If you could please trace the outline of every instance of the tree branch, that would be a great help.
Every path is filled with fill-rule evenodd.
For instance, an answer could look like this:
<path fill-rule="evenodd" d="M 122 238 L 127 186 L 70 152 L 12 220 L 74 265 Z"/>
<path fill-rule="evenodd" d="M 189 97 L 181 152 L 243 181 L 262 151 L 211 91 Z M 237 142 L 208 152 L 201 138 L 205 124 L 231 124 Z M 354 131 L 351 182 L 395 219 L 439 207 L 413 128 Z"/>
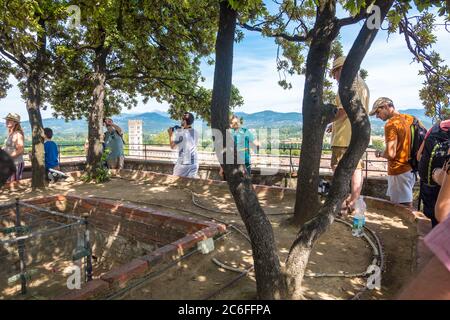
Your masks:
<path fill-rule="evenodd" d="M 428 80 L 430 75 L 434 75 L 438 77 L 444 81 L 448 84 L 450 84 L 450 80 L 447 78 L 442 76 L 439 71 L 439 66 L 433 65 L 432 58 L 420 44 L 420 40 L 414 32 L 411 27 L 409 20 L 412 17 L 408 18 L 404 13 L 403 17 L 399 24 L 399 30 L 400 34 L 404 34 L 405 41 L 408 49 L 413 55 L 416 60 L 421 63 L 425 71 L 425 75 Z"/>
<path fill-rule="evenodd" d="M 290 35 L 286 33 L 275 33 L 266 35 L 266 36 L 271 37 L 279 37 L 289 41 L 298 42 L 303 42 L 307 41 L 310 37 L 311 36 L 311 32 L 307 32 L 309 33 L 303 36 L 295 35 Z M 248 25 L 249 24 L 243 23 L 245 24 L 238 24 L 243 28 L 251 31 L 255 31 L 262 32 L 262 28 L 257 27 Z"/>
<path fill-rule="evenodd" d="M 368 11 L 364 8 L 360 10 L 360 11 L 357 15 L 353 17 L 353 16 L 340 19 L 338 19 L 338 26 L 341 27 L 357 23 L 358 22 L 369 17 L 371 14 L 367 12 Z"/>
<path fill-rule="evenodd" d="M 25 69 L 21 62 L 15 57 L 11 54 L 9 53 L 4 49 L 0 47 L 0 53 L 8 59 L 15 63 L 21 67 Z"/>
<path fill-rule="evenodd" d="M 9 47 L 13 50 L 8 50 L 3 47 L 0 47 L 0 52 L 6 57 L 15 63 L 27 72 L 28 72 L 30 68 L 24 55 L 20 52 L 16 52 L 15 48 L 14 47 L 12 39 L 8 38 L 8 35 L 4 33 L 3 32 L 0 36 L 0 40 L 5 43 L 9 43 Z M 11 53 L 7 51 L 12 51 L 12 53 Z"/>
<path fill-rule="evenodd" d="M 168 81 L 187 81 L 189 80 L 185 78 L 167 77 L 160 77 L 148 75 L 133 75 L 127 76 L 129 75 L 113 74 L 109 74 L 106 79 L 108 80 L 121 79 L 130 79 L 147 80 Z"/>

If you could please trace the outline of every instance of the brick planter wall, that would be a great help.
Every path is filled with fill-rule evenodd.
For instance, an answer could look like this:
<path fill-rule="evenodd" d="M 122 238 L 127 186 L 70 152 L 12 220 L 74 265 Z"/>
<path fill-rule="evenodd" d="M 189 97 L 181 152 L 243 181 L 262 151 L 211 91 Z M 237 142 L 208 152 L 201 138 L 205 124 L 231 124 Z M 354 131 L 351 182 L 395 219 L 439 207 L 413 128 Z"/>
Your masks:
<path fill-rule="evenodd" d="M 26 200 L 25 202 L 57 211 L 68 212 L 74 215 L 85 213 L 89 214 L 88 220 L 92 227 L 100 227 L 107 230 L 120 220 L 121 226 L 129 224 L 120 231 L 123 237 L 135 237 L 142 241 L 160 242 L 161 246 L 157 249 L 106 272 L 100 278 L 84 284 L 80 290 L 72 290 L 56 298 L 66 300 L 92 299 L 103 296 L 127 285 L 129 281 L 144 276 L 152 271 L 158 264 L 171 261 L 180 257 L 196 246 L 199 241 L 219 235 L 226 231 L 225 225 L 177 215 L 132 205 L 126 205 L 118 201 L 114 201 L 69 195 L 65 196 L 56 195 Z M 23 208 L 23 212 L 30 210 Z"/>
<path fill-rule="evenodd" d="M 296 178 L 289 178 L 289 171 L 281 168 L 276 174 L 270 175 L 260 175 L 261 171 L 259 168 L 252 168 L 252 183 L 260 185 L 289 187 L 295 189 L 296 183 Z M 124 168 L 128 170 L 141 171 L 149 171 L 172 175 L 174 163 L 170 161 L 154 160 L 125 159 Z M 387 183 L 386 177 L 370 177 L 364 180 L 362 194 L 386 199 Z M 219 172 L 219 165 L 200 165 L 199 170 L 199 175 L 200 179 L 212 179 L 222 181 Z M 61 171 L 66 172 L 83 172 L 85 165 L 85 161 L 75 161 L 71 162 L 65 162 L 61 163 Z M 25 187 L 29 186 L 30 182 L 28 179 L 31 177 L 31 167 L 25 167 L 24 176 L 20 183 L 15 182 L 5 187 L 15 191 L 22 185 Z M 321 173 L 321 177 L 329 181 L 332 179 L 332 175 L 328 173 Z"/>

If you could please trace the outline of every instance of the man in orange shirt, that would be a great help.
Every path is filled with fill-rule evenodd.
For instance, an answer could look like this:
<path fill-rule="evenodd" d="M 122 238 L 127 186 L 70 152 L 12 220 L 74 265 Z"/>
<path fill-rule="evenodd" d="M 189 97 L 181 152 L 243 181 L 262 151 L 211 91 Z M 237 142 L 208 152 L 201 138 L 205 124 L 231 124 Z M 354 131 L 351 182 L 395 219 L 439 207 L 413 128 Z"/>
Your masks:
<path fill-rule="evenodd" d="M 388 160 L 388 187 L 387 194 L 390 198 L 392 202 L 401 204 L 412 207 L 413 198 L 413 187 L 415 183 L 415 176 L 408 161 L 410 153 L 411 135 L 410 127 L 414 119 L 412 116 L 405 114 L 400 114 L 395 108 L 391 99 L 385 97 L 381 97 L 376 100 L 370 113 L 371 116 L 376 115 L 376 117 L 386 122 L 385 127 L 385 137 L 386 149 L 382 152 L 377 152 L 376 157 L 382 157 Z"/>

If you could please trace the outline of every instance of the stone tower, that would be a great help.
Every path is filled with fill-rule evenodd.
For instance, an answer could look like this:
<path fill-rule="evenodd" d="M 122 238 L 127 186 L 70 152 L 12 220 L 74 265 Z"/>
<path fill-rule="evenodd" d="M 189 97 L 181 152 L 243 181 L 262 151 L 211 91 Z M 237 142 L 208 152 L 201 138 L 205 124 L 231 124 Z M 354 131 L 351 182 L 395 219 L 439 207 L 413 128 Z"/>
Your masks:
<path fill-rule="evenodd" d="M 141 120 L 129 120 L 128 122 L 129 142 L 128 140 L 129 146 L 129 155 L 141 158 L 144 157 L 143 134 L 143 121 Z"/>

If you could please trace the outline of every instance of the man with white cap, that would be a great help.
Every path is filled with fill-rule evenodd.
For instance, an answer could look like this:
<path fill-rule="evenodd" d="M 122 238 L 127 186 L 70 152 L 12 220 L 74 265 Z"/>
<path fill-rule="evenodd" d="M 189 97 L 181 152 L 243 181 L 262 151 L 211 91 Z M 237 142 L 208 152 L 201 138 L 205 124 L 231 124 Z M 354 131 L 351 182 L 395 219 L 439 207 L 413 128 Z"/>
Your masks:
<path fill-rule="evenodd" d="M 10 113 L 4 118 L 6 121 L 6 126 L 8 131 L 8 135 L 5 141 L 3 149 L 12 159 L 16 168 L 15 173 L 12 174 L 8 180 L 8 182 L 16 181 L 21 179 L 24 167 L 24 161 L 23 157 L 24 149 L 24 134 L 22 129 L 20 125 L 20 116 L 15 113 Z"/>
<path fill-rule="evenodd" d="M 338 108 L 338 111 L 332 125 L 331 130 L 332 134 L 331 139 L 332 156 L 331 161 L 331 165 L 333 173 L 345 153 L 350 143 L 352 131 L 350 122 L 340 100 L 339 93 L 336 96 L 336 104 Z M 356 201 L 360 196 L 363 183 L 363 176 L 362 172 L 363 166 L 363 162 L 360 160 L 353 174 L 351 184 L 351 195 L 347 198 L 343 207 L 344 210 L 352 210 Z M 359 74 L 354 80 L 353 87 L 355 88 L 356 96 L 361 102 L 367 113 L 369 108 L 369 90 L 366 84 Z M 342 70 L 346 57 L 342 56 L 335 59 L 332 68 L 331 73 L 334 79 L 339 82 Z"/>
<path fill-rule="evenodd" d="M 413 189 L 415 182 L 415 176 L 409 163 L 410 148 L 411 142 L 411 132 L 410 128 L 414 120 L 413 116 L 405 114 L 401 114 L 395 109 L 392 99 L 385 97 L 380 97 L 374 103 L 371 111 L 370 116 L 376 115 L 376 117 L 386 122 L 385 127 L 385 140 L 386 148 L 383 152 L 377 151 L 376 156 L 384 158 L 388 160 L 388 187 L 387 194 L 392 202 L 401 204 L 412 207 L 413 199 Z"/>

